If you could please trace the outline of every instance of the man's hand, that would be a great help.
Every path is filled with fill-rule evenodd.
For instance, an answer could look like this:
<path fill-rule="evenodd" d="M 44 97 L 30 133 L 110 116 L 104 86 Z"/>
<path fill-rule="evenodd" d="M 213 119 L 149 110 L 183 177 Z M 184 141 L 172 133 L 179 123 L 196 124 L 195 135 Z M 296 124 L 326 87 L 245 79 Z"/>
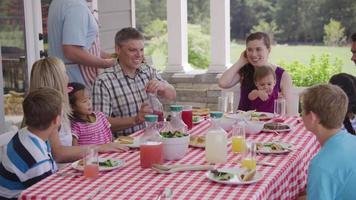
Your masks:
<path fill-rule="evenodd" d="M 157 93 L 159 91 L 164 90 L 164 83 L 158 80 L 150 80 L 147 84 L 145 88 L 145 91 L 148 93 Z"/>
<path fill-rule="evenodd" d="M 112 142 L 110 143 L 99 145 L 98 150 L 100 153 L 111 152 L 125 152 L 129 150 L 129 148 L 128 147 L 123 145 L 116 142 Z"/>
<path fill-rule="evenodd" d="M 148 114 L 152 114 L 153 110 L 152 112 L 151 106 L 147 103 L 142 103 L 141 107 L 136 117 L 135 116 L 135 120 L 136 124 L 140 124 L 144 122 L 144 116 Z"/>

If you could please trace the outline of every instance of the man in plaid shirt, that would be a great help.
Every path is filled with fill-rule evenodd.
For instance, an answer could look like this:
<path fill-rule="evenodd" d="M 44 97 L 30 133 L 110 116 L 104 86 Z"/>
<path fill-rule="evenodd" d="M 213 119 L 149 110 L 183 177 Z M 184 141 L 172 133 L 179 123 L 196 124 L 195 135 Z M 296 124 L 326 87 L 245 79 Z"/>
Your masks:
<path fill-rule="evenodd" d="M 117 33 L 115 37 L 115 50 L 118 56 L 115 66 L 106 70 L 98 76 L 93 85 L 93 102 L 94 110 L 103 112 L 108 118 L 115 136 L 122 135 L 128 135 L 144 128 L 144 115 L 152 113 L 150 106 L 146 103 L 148 98 L 147 93 L 157 93 L 158 96 L 170 100 L 174 100 L 176 96 L 175 88 L 165 81 L 154 68 L 144 63 L 144 36 L 134 28 L 124 28 Z"/>

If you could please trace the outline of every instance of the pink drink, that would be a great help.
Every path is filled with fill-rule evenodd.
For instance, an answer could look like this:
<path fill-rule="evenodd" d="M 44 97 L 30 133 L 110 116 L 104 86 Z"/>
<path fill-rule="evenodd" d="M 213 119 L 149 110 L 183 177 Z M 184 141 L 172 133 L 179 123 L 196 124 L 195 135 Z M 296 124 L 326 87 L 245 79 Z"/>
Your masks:
<path fill-rule="evenodd" d="M 163 146 L 162 142 L 147 142 L 145 143 L 140 145 L 140 157 L 141 167 L 144 168 L 149 168 L 153 165 L 151 164 L 163 164 Z"/>
<path fill-rule="evenodd" d="M 154 115 L 158 115 L 158 122 L 164 121 L 163 112 L 159 111 L 155 111 L 154 109 L 153 113 Z"/>
<path fill-rule="evenodd" d="M 189 130 L 192 129 L 193 125 L 192 118 L 193 116 L 191 108 L 190 110 L 183 110 L 181 115 L 182 117 L 182 119 L 187 126 Z"/>
<path fill-rule="evenodd" d="M 87 164 L 89 165 L 85 165 L 84 168 L 84 177 L 89 178 L 97 178 L 99 174 L 99 168 L 98 164 Z"/>

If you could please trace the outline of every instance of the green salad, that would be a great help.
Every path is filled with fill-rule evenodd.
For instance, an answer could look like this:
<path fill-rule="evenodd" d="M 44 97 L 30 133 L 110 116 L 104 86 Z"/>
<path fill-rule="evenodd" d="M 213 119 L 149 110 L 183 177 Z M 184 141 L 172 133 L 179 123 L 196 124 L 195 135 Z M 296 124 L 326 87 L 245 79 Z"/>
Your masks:
<path fill-rule="evenodd" d="M 114 160 L 109 159 L 107 160 L 103 161 L 105 162 L 99 162 L 99 166 L 104 167 L 114 167 L 118 165 L 118 162 Z"/>
<path fill-rule="evenodd" d="M 218 180 L 224 181 L 231 180 L 229 179 L 233 178 L 234 175 L 230 173 L 218 171 L 219 170 L 211 170 L 210 172 L 213 174 L 214 178 Z"/>
<path fill-rule="evenodd" d="M 169 131 L 164 131 L 160 133 L 162 137 L 169 138 L 176 138 L 188 136 L 188 134 L 180 132 L 181 131 L 173 131 L 175 132 Z"/>

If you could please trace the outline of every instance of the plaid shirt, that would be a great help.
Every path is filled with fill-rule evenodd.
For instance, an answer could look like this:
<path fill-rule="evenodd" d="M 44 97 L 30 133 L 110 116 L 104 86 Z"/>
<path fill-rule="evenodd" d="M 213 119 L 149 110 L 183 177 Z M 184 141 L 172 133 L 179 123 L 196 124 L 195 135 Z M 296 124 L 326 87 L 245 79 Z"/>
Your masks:
<path fill-rule="evenodd" d="M 148 99 L 147 93 L 145 91 L 145 87 L 150 79 L 154 79 L 165 82 L 155 69 L 145 64 L 144 64 L 138 69 L 134 78 L 131 78 L 123 72 L 121 67 L 117 61 L 114 67 L 106 69 L 104 72 L 97 77 L 93 85 L 92 101 L 94 110 L 103 112 L 108 117 L 133 117 L 137 115 L 140 109 L 141 104 Z M 144 128 L 144 124 L 140 124 L 114 133 L 115 137 L 119 135 L 128 135 Z"/>

